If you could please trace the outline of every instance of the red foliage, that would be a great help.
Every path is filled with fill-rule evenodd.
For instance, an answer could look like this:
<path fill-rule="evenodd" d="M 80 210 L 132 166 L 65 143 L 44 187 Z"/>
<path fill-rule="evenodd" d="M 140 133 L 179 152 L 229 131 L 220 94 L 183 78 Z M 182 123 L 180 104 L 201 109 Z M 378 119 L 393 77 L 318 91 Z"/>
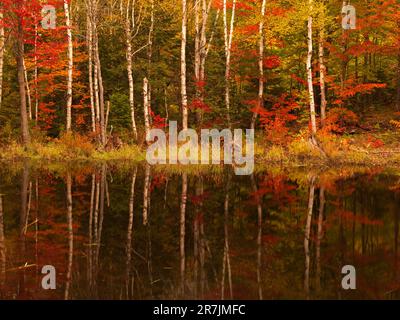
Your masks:
<path fill-rule="evenodd" d="M 264 108 L 256 107 L 251 110 L 252 112 L 257 113 L 260 117 L 260 121 L 262 126 L 266 131 L 268 140 L 274 143 L 279 144 L 285 144 L 289 141 L 288 137 L 289 131 L 288 123 L 289 123 L 297 119 L 297 116 L 292 112 L 300 107 L 293 97 L 289 97 L 285 94 L 280 97 L 276 98 L 270 98 L 273 102 L 272 108 L 268 110 Z"/>
<path fill-rule="evenodd" d="M 343 133 L 345 130 L 347 125 L 352 125 L 357 123 L 358 119 L 357 115 L 353 112 L 345 108 L 336 107 L 329 110 L 326 117 L 324 126 L 321 130 L 321 134 L 339 133 Z"/>
<path fill-rule="evenodd" d="M 189 109 L 192 110 L 201 110 L 204 112 L 208 113 L 212 111 L 209 105 L 208 105 L 203 101 L 199 99 L 194 99 L 189 106 Z"/>

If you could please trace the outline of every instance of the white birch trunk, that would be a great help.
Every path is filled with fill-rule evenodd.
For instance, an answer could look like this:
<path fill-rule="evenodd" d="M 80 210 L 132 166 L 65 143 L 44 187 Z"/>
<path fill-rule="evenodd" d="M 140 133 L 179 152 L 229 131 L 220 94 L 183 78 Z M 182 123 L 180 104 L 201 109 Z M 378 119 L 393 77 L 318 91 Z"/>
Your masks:
<path fill-rule="evenodd" d="M 67 92 L 67 120 L 66 129 L 69 133 L 72 129 L 72 96 L 73 74 L 73 50 L 72 29 L 72 25 L 70 17 L 70 12 L 69 5 L 71 1 L 64 0 L 64 9 L 66 20 L 67 33 L 68 43 L 68 69 Z"/>
<path fill-rule="evenodd" d="M 261 8 L 261 14 L 259 26 L 259 57 L 258 61 L 259 73 L 259 77 L 258 100 L 258 109 L 262 109 L 264 105 L 264 81 L 265 83 L 264 74 L 264 20 L 266 8 L 266 0 L 263 0 Z M 253 116 L 251 126 L 252 129 L 255 129 L 258 114 L 253 112 Z"/>
<path fill-rule="evenodd" d="M 35 31 L 34 50 L 34 77 L 35 91 L 34 95 L 35 95 L 35 121 L 36 127 L 38 124 L 39 103 L 38 88 L 38 73 L 37 48 L 38 28 L 39 27 L 35 26 Z"/>
<path fill-rule="evenodd" d="M 319 58 L 320 76 L 320 80 L 321 102 L 321 122 L 322 128 L 325 124 L 326 114 L 327 101 L 326 96 L 326 87 L 325 83 L 326 73 L 326 68 L 324 54 L 325 31 L 324 23 L 321 27 L 320 31 L 319 40 Z M 324 19 L 324 17 L 321 18 Z"/>
<path fill-rule="evenodd" d="M 230 94 L 230 84 L 231 62 L 231 53 L 232 43 L 234 31 L 235 13 L 236 9 L 236 0 L 233 0 L 231 16 L 230 25 L 229 27 L 228 25 L 227 4 L 227 0 L 223 0 L 223 10 L 224 32 L 225 54 L 226 61 L 225 72 L 225 101 L 227 116 L 227 120 L 230 127 L 231 123 L 230 111 L 231 107 Z"/>
<path fill-rule="evenodd" d="M 182 125 L 183 129 L 188 129 L 188 106 L 187 89 L 186 85 L 187 81 L 186 71 L 186 56 L 187 34 L 187 0 L 182 0 L 182 24 L 181 47 L 181 93 L 182 121 Z"/>
<path fill-rule="evenodd" d="M 24 74 L 26 89 L 27 98 L 28 106 L 28 114 L 29 120 L 32 120 L 32 103 L 30 87 L 29 82 L 28 74 L 25 62 L 25 58 L 23 61 Z"/>
<path fill-rule="evenodd" d="M 317 129 L 316 118 L 315 101 L 313 83 L 312 56 L 313 58 L 313 19 L 312 15 L 313 9 L 313 0 L 309 0 L 309 11 L 310 9 L 308 20 L 308 27 L 307 25 L 308 33 L 308 37 L 307 35 L 308 43 L 307 68 L 307 77 L 309 97 L 310 116 L 311 122 L 311 131 L 312 129 L 311 135 L 312 143 L 316 145 L 316 137 Z"/>
<path fill-rule="evenodd" d="M 145 130 L 145 135 L 146 143 L 147 143 L 149 138 L 150 132 L 150 122 L 149 103 L 149 83 L 147 78 L 145 78 L 143 82 L 143 100 L 144 98 L 143 105 L 144 112 Z"/>
<path fill-rule="evenodd" d="M 128 0 L 126 11 L 125 31 L 126 33 L 126 48 L 127 70 L 129 86 L 129 100 L 131 113 L 131 117 L 132 129 L 135 139 L 137 139 L 137 130 L 135 116 L 135 112 L 134 89 L 133 69 L 132 34 L 131 26 L 130 11 L 130 0 Z M 134 0 L 132 6 L 135 7 L 135 0 Z"/>
<path fill-rule="evenodd" d="M 92 132 L 96 132 L 96 123 L 95 100 L 94 94 L 93 73 L 93 38 L 92 15 L 92 8 L 89 0 L 89 5 L 87 8 L 88 13 L 87 14 L 87 30 L 88 62 L 89 83 L 90 99 L 91 119 L 92 127 Z"/>

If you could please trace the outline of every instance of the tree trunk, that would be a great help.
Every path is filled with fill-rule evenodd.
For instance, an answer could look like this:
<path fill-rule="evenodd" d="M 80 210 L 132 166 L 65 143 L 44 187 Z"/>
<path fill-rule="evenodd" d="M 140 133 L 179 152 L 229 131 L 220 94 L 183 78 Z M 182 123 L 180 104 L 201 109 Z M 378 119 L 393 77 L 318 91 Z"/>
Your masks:
<path fill-rule="evenodd" d="M 125 31 L 126 35 L 126 50 L 127 68 L 129 87 L 129 99 L 131 114 L 132 129 L 135 139 L 137 139 L 137 130 L 135 116 L 135 112 L 134 89 L 133 69 L 132 34 L 131 26 L 130 7 L 130 0 L 128 0 L 126 11 Z M 135 0 L 133 3 L 133 8 L 135 5 Z"/>
<path fill-rule="evenodd" d="M 263 0 L 261 8 L 261 16 L 259 26 L 259 58 L 258 62 L 259 72 L 259 77 L 258 100 L 258 108 L 261 109 L 264 107 L 264 85 L 265 81 L 264 74 L 264 22 L 266 7 L 266 0 Z M 251 129 L 255 129 L 258 114 L 254 111 L 251 124 Z"/>
<path fill-rule="evenodd" d="M 231 14 L 230 27 L 228 27 L 227 4 L 227 0 L 223 0 L 223 10 L 224 32 L 225 56 L 226 60 L 225 71 L 225 102 L 227 115 L 227 119 L 229 127 L 231 126 L 231 122 L 230 111 L 231 107 L 230 94 L 230 84 L 231 62 L 231 52 L 232 44 L 234 29 L 235 16 L 236 6 L 236 0 L 233 0 L 232 10 Z"/>
<path fill-rule="evenodd" d="M 99 52 L 98 34 L 97 25 L 97 21 L 94 24 L 94 41 L 95 63 L 95 68 L 97 72 L 98 88 L 98 92 L 99 100 L 98 98 L 99 105 L 97 106 L 99 110 L 100 114 L 100 131 L 101 143 L 102 147 L 105 147 L 106 143 L 105 120 L 104 92 L 103 81 L 102 75 L 101 62 Z M 97 19 L 97 7 L 96 9 L 95 22 Z"/>
<path fill-rule="evenodd" d="M 312 15 L 313 11 L 313 0 L 309 0 L 309 9 L 310 11 L 308 19 L 308 44 L 307 67 L 307 77 L 309 97 L 310 116 L 311 122 L 311 137 L 312 143 L 316 145 L 316 139 L 317 127 L 316 118 L 315 101 L 313 83 L 312 56 L 313 58 L 313 19 Z"/>
<path fill-rule="evenodd" d="M 187 81 L 186 71 L 186 56 L 187 34 L 187 0 L 182 0 L 182 24 L 181 47 L 181 96 L 182 118 L 182 126 L 184 130 L 188 128 L 188 106 L 187 89 L 186 85 Z"/>
<path fill-rule="evenodd" d="M 35 26 L 35 31 L 34 50 L 34 84 L 35 88 L 34 92 L 35 104 L 35 121 L 36 127 L 38 124 L 39 103 L 38 88 L 38 70 L 37 51 L 37 44 L 38 32 L 38 28 L 39 27 Z"/>
<path fill-rule="evenodd" d="M 64 10 L 66 19 L 66 23 L 68 43 L 68 70 L 67 93 L 67 118 L 66 129 L 69 133 L 72 129 L 72 96 L 73 74 L 73 48 L 72 31 L 69 4 L 71 0 L 64 0 Z"/>
<path fill-rule="evenodd" d="M 195 59 L 194 63 L 195 77 L 195 82 L 196 97 L 195 97 L 197 101 L 200 101 L 201 90 L 200 75 L 201 53 L 201 43 L 200 45 L 201 39 L 200 40 L 201 35 L 200 32 L 201 34 L 200 28 L 201 30 L 200 21 L 200 1 L 196 0 L 195 1 L 194 7 L 195 15 Z M 199 126 L 200 122 L 200 109 L 196 109 L 198 110 L 195 110 L 196 114 L 196 121 Z"/>
<path fill-rule="evenodd" d="M 88 49 L 88 66 L 89 80 L 90 102 L 91 116 L 92 132 L 96 132 L 96 122 L 95 99 L 94 95 L 93 72 L 93 33 L 91 11 L 91 7 L 87 8 L 88 12 L 87 23 L 87 31 L 88 43 L 87 41 Z"/>
<path fill-rule="evenodd" d="M 144 111 L 145 131 L 145 135 L 146 143 L 148 143 L 148 141 L 150 133 L 150 121 L 149 102 L 149 93 L 148 95 L 149 89 L 149 83 L 147 78 L 145 78 L 143 82 L 143 98 L 144 100 L 143 105 Z"/>
<path fill-rule="evenodd" d="M 326 95 L 326 87 L 325 83 L 326 73 L 326 68 L 324 54 L 325 32 L 324 20 L 323 22 L 322 20 L 322 25 L 320 30 L 319 39 L 319 60 L 320 76 L 320 80 L 321 102 L 321 126 L 324 127 L 326 118 L 326 108 L 327 104 Z M 325 19 L 325 16 L 323 14 L 322 19 Z"/>
<path fill-rule="evenodd" d="M 25 59 L 23 60 L 24 68 L 24 74 L 26 89 L 27 98 L 28 108 L 28 114 L 29 120 L 32 120 L 32 103 L 30 87 L 29 82 L 28 74 L 26 66 Z"/>
<path fill-rule="evenodd" d="M 18 75 L 18 80 L 20 100 L 21 129 L 22 137 L 22 142 L 25 147 L 30 143 L 31 139 L 30 138 L 28 116 L 27 111 L 26 88 L 24 68 L 24 34 L 22 17 L 19 16 L 18 19 L 17 33 L 16 46 L 16 59 Z M 18 2 L 20 7 L 22 5 Z"/>

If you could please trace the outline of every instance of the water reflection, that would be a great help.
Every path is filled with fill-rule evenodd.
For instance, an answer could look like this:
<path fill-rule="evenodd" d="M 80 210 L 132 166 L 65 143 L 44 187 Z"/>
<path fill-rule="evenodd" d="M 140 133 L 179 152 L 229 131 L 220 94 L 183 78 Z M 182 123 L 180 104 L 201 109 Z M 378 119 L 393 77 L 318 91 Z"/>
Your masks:
<path fill-rule="evenodd" d="M 164 169 L 147 167 L 122 168 L 113 165 L 37 168 L 27 162 L 16 167 L 3 165 L 0 171 L 0 299 L 300 299 L 398 299 L 400 286 L 398 257 L 400 181 L 395 171 L 342 169 L 334 172 L 318 172 L 271 170 L 248 177 L 238 177 L 228 170 L 213 173 L 191 172 L 167 173 Z M 346 291 L 341 288 L 341 267 L 348 264 L 357 268 L 357 291 Z M 57 289 L 46 291 L 41 288 L 41 270 L 44 265 L 54 265 L 57 271 Z"/>

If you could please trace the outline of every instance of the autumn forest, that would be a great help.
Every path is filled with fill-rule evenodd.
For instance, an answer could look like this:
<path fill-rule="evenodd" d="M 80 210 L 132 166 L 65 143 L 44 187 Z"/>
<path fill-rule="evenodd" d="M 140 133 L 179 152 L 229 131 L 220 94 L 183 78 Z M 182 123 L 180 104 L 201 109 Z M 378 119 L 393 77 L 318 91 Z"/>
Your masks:
<path fill-rule="evenodd" d="M 348 299 L 400 299 L 400 0 L 0 0 L 0 300 L 27 299 L 201 300 Z M 148 157 L 155 132 L 172 142 L 171 128 L 203 138 L 204 129 L 236 133 L 233 141 L 222 135 L 213 148 L 224 144 L 224 155 L 218 148 L 216 161 L 206 164 L 178 161 L 168 148 L 169 163 L 151 164 Z M 227 150 L 236 154 L 238 130 L 255 133 L 252 140 L 253 164 L 250 174 L 238 175 L 238 163 L 227 162 Z M 190 144 L 183 155 L 215 156 L 214 151 Z M 178 137 L 179 145 L 189 145 Z"/>

